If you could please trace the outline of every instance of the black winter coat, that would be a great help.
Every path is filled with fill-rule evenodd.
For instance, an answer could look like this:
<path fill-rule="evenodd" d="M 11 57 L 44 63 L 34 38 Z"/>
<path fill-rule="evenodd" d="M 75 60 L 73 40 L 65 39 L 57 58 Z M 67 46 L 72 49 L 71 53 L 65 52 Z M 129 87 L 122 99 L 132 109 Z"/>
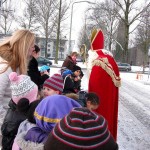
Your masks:
<path fill-rule="evenodd" d="M 37 60 L 33 57 L 30 61 L 29 63 L 28 70 L 28 74 L 33 82 L 37 85 L 39 90 L 41 90 L 43 84 L 45 80 L 49 78 L 49 76 L 45 74 L 41 76 L 41 75 L 38 69 L 38 64 Z"/>
<path fill-rule="evenodd" d="M 64 79 L 64 86 L 63 93 L 76 93 L 76 90 L 74 82 L 73 77 L 71 77 L 67 75 Z"/>
<path fill-rule="evenodd" d="M 9 106 L 10 108 L 8 110 L 4 119 L 4 121 L 1 128 L 2 136 L 2 150 L 12 150 L 12 146 L 19 127 L 20 123 L 26 119 L 26 116 L 17 111 L 16 106 L 16 105 L 12 100 L 9 102 Z"/>

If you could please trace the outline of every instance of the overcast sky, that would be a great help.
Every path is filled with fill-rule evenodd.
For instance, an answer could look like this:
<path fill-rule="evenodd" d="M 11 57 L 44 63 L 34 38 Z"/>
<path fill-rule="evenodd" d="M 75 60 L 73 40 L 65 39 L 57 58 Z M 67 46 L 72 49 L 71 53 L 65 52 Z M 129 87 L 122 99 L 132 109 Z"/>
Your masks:
<path fill-rule="evenodd" d="M 78 35 L 79 32 L 81 28 L 84 23 L 85 19 L 85 14 L 84 16 L 85 11 L 89 4 L 86 2 L 81 2 L 79 3 L 75 3 L 73 7 L 72 25 L 72 39 L 75 40 L 77 39 Z M 24 7 L 23 2 L 23 0 L 10 0 L 12 1 L 14 6 L 17 5 L 17 9 L 16 11 L 20 13 L 21 13 Z M 70 14 L 67 21 L 68 27 L 69 28 L 67 34 L 67 38 L 69 38 L 70 25 L 71 15 L 71 9 L 70 7 L 70 12 L 67 12 Z M 92 2 L 96 1 L 94 0 L 88 0 L 86 1 Z M 78 1 L 83 1 L 81 0 L 75 0 L 75 2 Z"/>

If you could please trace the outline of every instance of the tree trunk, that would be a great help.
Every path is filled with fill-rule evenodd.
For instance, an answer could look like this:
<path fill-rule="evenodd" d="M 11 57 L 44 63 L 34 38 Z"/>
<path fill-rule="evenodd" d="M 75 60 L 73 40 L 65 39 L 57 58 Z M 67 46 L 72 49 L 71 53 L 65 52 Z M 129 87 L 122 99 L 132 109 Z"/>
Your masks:
<path fill-rule="evenodd" d="M 61 12 L 61 8 L 62 0 L 60 0 L 59 13 L 58 22 L 57 35 L 56 48 L 56 54 L 55 59 L 55 63 L 58 64 L 58 55 L 59 49 L 58 51 L 59 47 L 59 38 L 60 30 L 60 26 Z"/>

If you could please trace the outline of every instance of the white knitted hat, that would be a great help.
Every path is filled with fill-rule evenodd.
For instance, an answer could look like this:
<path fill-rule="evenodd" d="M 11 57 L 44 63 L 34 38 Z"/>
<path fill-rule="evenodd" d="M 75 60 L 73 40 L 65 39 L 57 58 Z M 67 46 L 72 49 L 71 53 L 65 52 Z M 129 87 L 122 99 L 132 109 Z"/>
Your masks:
<path fill-rule="evenodd" d="M 13 102 L 17 104 L 20 99 L 22 98 L 26 98 L 29 100 L 30 104 L 31 102 L 36 100 L 37 98 L 38 89 L 37 85 L 33 82 L 31 80 L 29 76 L 25 75 L 18 75 L 18 77 L 16 72 L 12 72 L 11 74 L 10 72 L 9 78 L 11 83 L 10 86 L 12 93 L 12 100 L 15 101 Z"/>

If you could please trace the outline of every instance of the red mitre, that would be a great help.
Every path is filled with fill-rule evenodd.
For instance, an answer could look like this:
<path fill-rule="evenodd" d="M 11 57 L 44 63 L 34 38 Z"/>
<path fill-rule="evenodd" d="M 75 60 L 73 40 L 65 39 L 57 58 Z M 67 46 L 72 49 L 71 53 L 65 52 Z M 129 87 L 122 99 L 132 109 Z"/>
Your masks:
<path fill-rule="evenodd" d="M 92 31 L 91 40 L 91 50 L 97 50 L 104 49 L 104 37 L 103 33 L 101 29 L 95 29 Z"/>

